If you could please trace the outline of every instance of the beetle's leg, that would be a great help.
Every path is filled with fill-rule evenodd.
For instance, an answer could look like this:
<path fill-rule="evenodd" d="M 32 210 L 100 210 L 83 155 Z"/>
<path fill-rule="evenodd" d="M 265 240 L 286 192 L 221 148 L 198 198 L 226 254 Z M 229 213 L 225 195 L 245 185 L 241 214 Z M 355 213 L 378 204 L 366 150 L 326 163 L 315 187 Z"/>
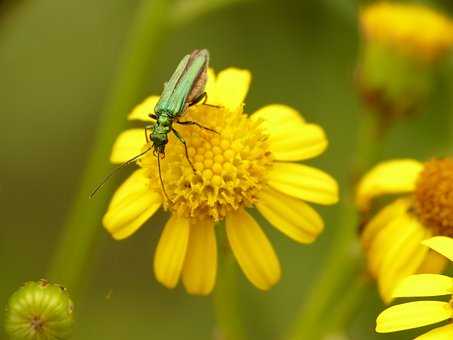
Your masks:
<path fill-rule="evenodd" d="M 171 206 L 173 203 L 169 198 L 165 189 L 164 183 L 162 177 L 160 161 L 160 156 L 158 153 L 157 158 L 158 170 L 161 186 L 163 192 L 165 197 L 169 202 Z"/>
<path fill-rule="evenodd" d="M 197 122 L 191 121 L 182 121 L 176 120 L 177 123 L 181 125 L 194 125 L 200 128 L 204 129 L 208 131 L 213 132 L 218 134 L 218 132 L 213 129 L 206 127 L 202 125 Z"/>
<path fill-rule="evenodd" d="M 179 134 L 173 127 L 172 130 L 175 135 L 182 144 L 184 145 L 186 157 L 188 162 L 191 167 L 193 171 L 193 172 L 197 172 L 196 171 L 191 161 L 190 160 L 188 153 L 188 150 L 186 142 L 180 134 Z"/>
<path fill-rule="evenodd" d="M 147 144 L 151 143 L 150 142 L 148 132 L 155 126 L 153 125 L 147 125 L 144 127 L 145 137 Z"/>
<path fill-rule="evenodd" d="M 218 108 L 222 107 L 221 106 L 209 104 L 206 103 L 208 98 L 207 92 L 203 92 L 202 94 L 195 98 L 190 102 L 188 106 L 190 107 L 191 106 L 199 103 L 202 102 L 201 104 L 207 106 Z"/>

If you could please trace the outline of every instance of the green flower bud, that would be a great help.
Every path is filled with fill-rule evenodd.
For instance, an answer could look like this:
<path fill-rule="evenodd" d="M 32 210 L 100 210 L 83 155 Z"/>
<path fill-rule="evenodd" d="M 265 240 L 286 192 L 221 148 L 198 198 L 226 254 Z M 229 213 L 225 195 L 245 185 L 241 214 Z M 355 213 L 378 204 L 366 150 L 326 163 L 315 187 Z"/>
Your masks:
<path fill-rule="evenodd" d="M 386 121 L 417 112 L 428 101 L 434 90 L 443 61 L 453 49 L 453 21 L 446 16 L 426 6 L 388 2 L 377 2 L 363 8 L 360 13 L 360 26 L 363 38 L 358 70 L 358 79 L 361 93 L 366 103 Z"/>
<path fill-rule="evenodd" d="M 5 328 L 11 339 L 20 340 L 61 340 L 66 339 L 70 336 L 74 322 L 73 303 L 66 289 L 60 285 L 50 283 L 45 280 L 41 280 L 37 282 L 27 282 L 12 295 L 8 302 L 6 313 Z"/>

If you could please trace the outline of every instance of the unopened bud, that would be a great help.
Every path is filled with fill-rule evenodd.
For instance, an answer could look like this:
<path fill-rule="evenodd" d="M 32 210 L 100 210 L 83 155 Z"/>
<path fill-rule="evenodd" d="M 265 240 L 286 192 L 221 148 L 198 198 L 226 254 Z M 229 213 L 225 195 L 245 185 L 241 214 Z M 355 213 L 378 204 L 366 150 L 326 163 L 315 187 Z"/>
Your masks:
<path fill-rule="evenodd" d="M 74 310 L 73 303 L 66 289 L 59 285 L 50 283 L 45 280 L 41 280 L 37 282 L 27 282 L 10 297 L 6 310 L 5 330 L 11 339 L 20 340 L 47 340 L 68 339 L 71 333 L 74 321 Z"/>

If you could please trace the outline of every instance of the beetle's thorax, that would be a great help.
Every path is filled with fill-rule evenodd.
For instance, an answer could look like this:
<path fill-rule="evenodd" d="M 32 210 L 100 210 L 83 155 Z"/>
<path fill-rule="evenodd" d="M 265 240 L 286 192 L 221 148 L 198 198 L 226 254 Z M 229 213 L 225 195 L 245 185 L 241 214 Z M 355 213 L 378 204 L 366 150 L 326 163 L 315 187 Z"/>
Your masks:
<path fill-rule="evenodd" d="M 154 127 L 153 131 L 159 131 L 165 132 L 163 131 L 169 132 L 171 129 L 173 118 L 171 115 L 166 112 L 162 112 L 158 114 L 157 113 L 157 118 Z"/>
<path fill-rule="evenodd" d="M 153 144 L 154 149 L 159 153 L 164 153 L 165 146 L 168 142 L 168 134 L 171 130 L 172 126 L 172 118 L 165 112 L 164 112 L 157 115 L 156 123 L 155 123 L 151 133 L 150 138 Z"/>

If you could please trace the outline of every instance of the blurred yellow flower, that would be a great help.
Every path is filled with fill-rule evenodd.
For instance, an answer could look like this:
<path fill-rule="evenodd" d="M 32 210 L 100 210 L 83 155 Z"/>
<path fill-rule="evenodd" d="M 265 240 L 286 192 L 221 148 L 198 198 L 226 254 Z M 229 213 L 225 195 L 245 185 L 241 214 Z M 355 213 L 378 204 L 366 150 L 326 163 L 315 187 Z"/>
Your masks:
<path fill-rule="evenodd" d="M 366 38 L 385 45 L 390 48 L 394 48 L 402 52 L 419 58 L 428 61 L 433 60 L 440 56 L 453 46 L 453 23 L 449 18 L 425 6 L 420 5 L 385 2 L 378 2 L 363 9 L 360 17 L 362 30 Z"/>
<path fill-rule="evenodd" d="M 388 194 L 401 194 L 404 195 L 382 209 L 366 224 L 361 234 L 362 245 L 367 256 L 367 262 L 370 273 L 377 279 L 380 293 L 385 302 L 390 302 L 392 298 L 391 294 L 397 283 L 406 276 L 416 273 L 440 273 L 446 264 L 444 259 L 420 244 L 424 240 L 436 235 L 453 236 L 453 159 L 436 159 L 424 164 L 410 159 L 404 159 L 384 162 L 378 165 L 363 177 L 358 186 L 356 202 L 361 212 L 369 212 L 371 208 L 373 199 Z"/>
<path fill-rule="evenodd" d="M 446 276 L 435 274 L 420 274 L 409 276 L 402 280 L 393 293 L 393 297 L 426 297 L 448 295 L 452 296 L 450 302 L 436 301 L 419 301 L 406 303 L 393 306 L 383 311 L 378 317 L 376 323 L 376 331 L 382 333 L 392 332 L 420 327 L 448 320 L 451 320 L 448 324 L 434 329 L 416 338 L 419 340 L 448 340 L 453 339 L 453 278 Z M 446 257 L 453 262 L 453 238 L 439 236 L 427 240 L 423 243 Z"/>
<path fill-rule="evenodd" d="M 194 174 L 186 158 L 183 146 L 171 134 L 164 159 L 161 163 L 162 176 L 168 196 L 172 203 L 167 202 L 161 188 L 156 159 L 150 152 L 138 161 L 139 168 L 116 190 L 102 223 L 115 239 L 123 239 L 132 234 L 162 206 L 172 214 L 162 233 L 154 258 L 154 269 L 157 280 L 170 289 L 175 287 L 181 275 L 184 286 L 189 293 L 206 295 L 211 292 L 215 284 L 217 267 L 217 250 L 215 224 L 224 220 L 227 237 L 233 253 L 247 278 L 259 289 L 268 290 L 279 280 L 281 273 L 280 264 L 271 244 L 258 224 L 245 208 L 253 206 L 276 228 L 299 243 L 312 243 L 323 228 L 323 219 L 305 201 L 321 204 L 332 204 L 338 201 L 338 189 L 336 181 L 321 170 L 290 162 L 310 159 L 320 154 L 327 148 L 327 140 L 322 127 L 304 121 L 297 111 L 285 105 L 269 105 L 248 116 L 243 112 L 243 102 L 248 91 L 251 76 L 249 71 L 229 68 L 216 75 L 209 69 L 206 89 L 209 104 L 217 106 L 197 105 L 188 108 L 184 117 L 216 130 L 218 134 L 203 130 L 195 126 L 182 126 L 179 131 L 188 144 L 189 156 L 196 170 Z M 114 144 L 111 162 L 122 163 L 147 148 L 143 129 L 132 129 L 122 133 Z M 149 114 L 153 112 L 158 96 L 151 96 L 131 112 L 129 119 L 150 122 Z"/>

